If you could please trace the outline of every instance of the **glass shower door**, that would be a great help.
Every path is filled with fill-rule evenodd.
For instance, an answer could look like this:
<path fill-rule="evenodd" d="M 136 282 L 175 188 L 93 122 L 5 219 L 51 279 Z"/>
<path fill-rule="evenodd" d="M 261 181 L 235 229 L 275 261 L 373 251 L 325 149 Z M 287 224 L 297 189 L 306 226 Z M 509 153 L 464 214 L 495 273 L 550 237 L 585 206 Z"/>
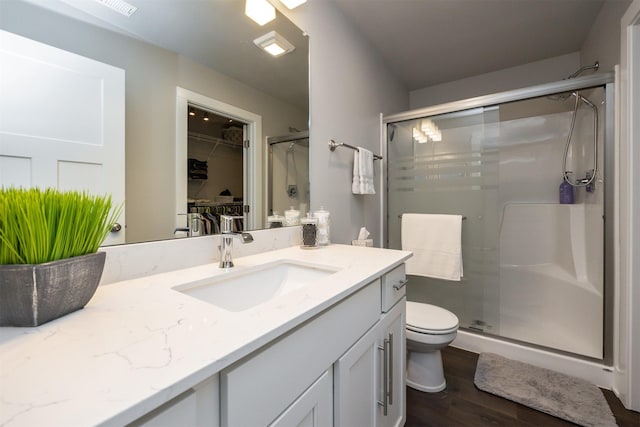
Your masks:
<path fill-rule="evenodd" d="M 495 133 L 496 108 L 478 108 L 471 110 L 390 124 L 388 131 L 388 232 L 390 248 L 401 248 L 401 214 L 406 213 L 456 214 L 465 216 L 462 230 L 464 278 L 459 282 L 412 276 L 408 291 L 410 300 L 424 301 L 447 308 L 459 317 L 461 325 L 493 331 L 498 325 L 499 284 L 497 246 L 497 206 L 499 155 L 492 138 L 485 137 Z M 436 141 L 426 133 L 430 127 L 436 133 Z"/>
<path fill-rule="evenodd" d="M 604 124 L 605 87 L 594 87 L 579 92 L 595 109 L 580 101 L 572 131 L 575 98 L 570 92 L 391 123 L 387 127 L 387 176 L 388 248 L 401 248 L 401 214 L 406 213 L 457 214 L 465 216 L 462 228 L 463 278 L 459 283 L 411 275 L 407 299 L 439 305 L 456 313 L 463 328 L 595 358 L 602 358 L 604 305 L 603 242 L 604 187 L 603 182 L 604 125 L 598 128 L 597 150 L 594 149 L 594 119 L 597 110 L 597 123 Z M 594 188 L 574 187 L 574 204 L 559 204 L 559 186 L 566 170 L 572 182 L 584 182 L 593 169 L 597 170 Z"/>

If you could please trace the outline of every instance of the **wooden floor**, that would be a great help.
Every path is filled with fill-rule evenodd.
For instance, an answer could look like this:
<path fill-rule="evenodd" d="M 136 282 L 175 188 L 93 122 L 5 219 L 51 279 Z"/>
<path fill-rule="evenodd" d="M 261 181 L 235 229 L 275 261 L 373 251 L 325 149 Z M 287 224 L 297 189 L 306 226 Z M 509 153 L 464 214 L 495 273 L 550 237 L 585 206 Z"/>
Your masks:
<path fill-rule="evenodd" d="M 478 354 L 448 347 L 442 351 L 445 376 L 447 381 L 447 389 L 438 393 L 423 393 L 407 387 L 407 416 L 406 427 L 423 426 L 458 426 L 462 427 L 501 426 L 515 427 L 520 426 L 535 427 L 576 426 L 574 424 L 479 390 L 475 386 L 473 381 Z M 626 410 L 612 392 L 603 390 L 605 396 L 620 427 L 640 427 L 640 413 Z"/>

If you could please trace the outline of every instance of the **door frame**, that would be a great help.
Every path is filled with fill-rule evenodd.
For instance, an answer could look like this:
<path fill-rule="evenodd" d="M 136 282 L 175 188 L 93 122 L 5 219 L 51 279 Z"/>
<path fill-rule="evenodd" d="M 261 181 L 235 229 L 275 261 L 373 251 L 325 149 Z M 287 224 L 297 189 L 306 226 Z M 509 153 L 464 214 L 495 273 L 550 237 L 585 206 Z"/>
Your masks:
<path fill-rule="evenodd" d="M 640 0 L 634 0 L 621 19 L 620 84 L 620 92 L 618 108 L 619 114 L 618 175 L 616 209 L 616 241 L 619 242 L 616 248 L 616 295 L 615 304 L 616 308 L 615 343 L 615 380 L 614 390 L 626 408 L 640 411 L 640 326 L 640 230 L 636 219 L 640 212 L 640 151 L 640 122 L 637 117 L 640 109 Z"/>
<path fill-rule="evenodd" d="M 175 153 L 176 163 L 175 170 L 176 200 L 175 211 L 176 215 L 175 224 L 176 228 L 185 227 L 185 217 L 187 202 L 187 182 L 188 110 L 189 104 L 194 105 L 221 115 L 246 123 L 245 137 L 248 142 L 243 151 L 243 203 L 250 206 L 250 211 L 244 215 L 245 229 L 255 229 L 261 225 L 260 216 L 262 209 L 263 199 L 261 179 L 262 175 L 262 153 L 260 149 L 262 138 L 262 116 L 192 91 L 176 86 L 176 140 Z"/>

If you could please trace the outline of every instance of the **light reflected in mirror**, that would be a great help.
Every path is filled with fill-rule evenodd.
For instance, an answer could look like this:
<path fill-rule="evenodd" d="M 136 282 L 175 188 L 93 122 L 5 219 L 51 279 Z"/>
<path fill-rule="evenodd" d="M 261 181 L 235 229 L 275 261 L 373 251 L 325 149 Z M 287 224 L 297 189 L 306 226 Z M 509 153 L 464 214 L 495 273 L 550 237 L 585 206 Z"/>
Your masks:
<path fill-rule="evenodd" d="M 89 0 L 1 0 L 0 5 L 0 29 L 122 69 L 125 75 L 125 154 L 124 158 L 126 227 L 123 242 L 128 243 L 175 238 L 180 225 L 187 226 L 186 214 L 190 207 L 183 203 L 182 184 L 191 202 L 202 201 L 214 206 L 227 188 L 234 202 L 241 204 L 248 229 L 267 227 L 266 217 L 274 210 L 285 211 L 290 205 L 308 207 L 308 158 L 302 159 L 303 144 L 296 144 L 294 155 L 289 155 L 289 176 L 282 168 L 287 162 L 274 162 L 272 171 L 268 168 L 269 138 L 284 138 L 298 131 L 308 131 L 308 38 L 279 12 L 274 21 L 261 28 L 243 14 L 243 2 L 238 0 L 128 0 L 138 9 L 129 19 Z M 213 174 L 205 181 L 213 181 L 211 190 L 198 189 L 204 180 L 189 182 L 188 157 L 215 165 L 217 160 L 211 146 L 202 148 L 197 155 L 180 149 L 179 139 L 190 140 L 202 130 L 185 129 L 181 126 L 177 95 L 178 88 L 240 109 L 260 118 L 249 137 L 249 148 L 231 148 L 243 154 L 241 161 L 228 162 L 226 166 L 242 167 L 219 181 Z M 277 31 L 295 46 L 295 51 L 273 59 L 254 45 L 254 39 L 273 30 Z M 212 118 L 221 112 L 215 109 L 203 108 Z M 243 183 L 225 181 L 232 176 L 242 176 Z M 243 134 L 242 144 L 246 147 L 247 134 Z M 291 186 L 298 190 L 292 198 Z M 191 106 L 202 107 L 196 100 Z"/>

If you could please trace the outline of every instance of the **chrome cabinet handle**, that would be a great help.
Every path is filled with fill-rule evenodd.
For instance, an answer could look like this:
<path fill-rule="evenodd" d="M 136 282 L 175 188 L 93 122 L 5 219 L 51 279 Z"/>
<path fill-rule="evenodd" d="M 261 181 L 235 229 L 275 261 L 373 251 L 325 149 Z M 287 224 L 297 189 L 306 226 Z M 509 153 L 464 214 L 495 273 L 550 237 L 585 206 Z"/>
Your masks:
<path fill-rule="evenodd" d="M 388 359 L 389 365 L 388 369 L 389 377 L 388 404 L 391 405 L 393 404 L 393 388 L 394 380 L 393 382 L 394 369 L 393 358 L 394 350 L 393 333 L 389 333 L 389 340 L 388 338 L 389 346 L 389 352 Z"/>
<path fill-rule="evenodd" d="M 408 280 L 409 279 L 403 279 L 405 280 L 400 280 L 398 283 L 393 285 L 393 287 L 395 290 L 399 290 L 407 284 Z"/>
<path fill-rule="evenodd" d="M 121 231 L 122 227 L 119 223 L 114 223 L 110 231 L 113 232 L 117 232 Z"/>
<path fill-rule="evenodd" d="M 378 346 L 378 349 L 383 351 L 383 397 L 382 401 L 378 401 L 378 405 L 382 406 L 383 410 L 383 415 L 386 416 L 388 415 L 388 400 L 387 398 L 389 394 L 388 377 L 389 355 L 389 340 L 384 338 L 383 347 Z"/>

